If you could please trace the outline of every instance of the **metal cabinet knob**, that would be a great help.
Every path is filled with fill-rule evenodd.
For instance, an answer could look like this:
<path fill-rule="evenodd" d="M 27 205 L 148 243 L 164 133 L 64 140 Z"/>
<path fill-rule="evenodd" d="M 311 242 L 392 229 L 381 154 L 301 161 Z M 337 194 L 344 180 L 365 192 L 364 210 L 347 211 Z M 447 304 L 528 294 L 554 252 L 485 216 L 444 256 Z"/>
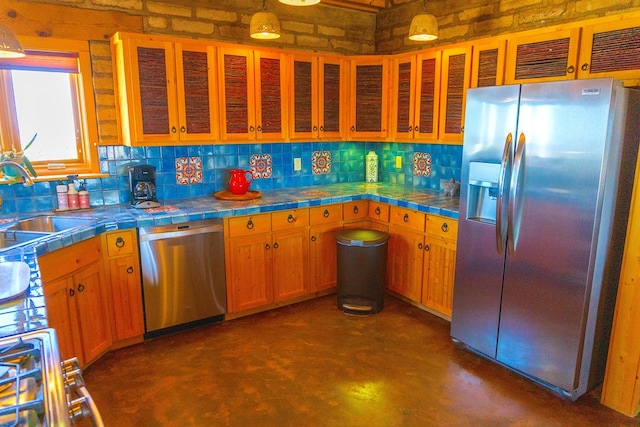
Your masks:
<path fill-rule="evenodd" d="M 249 219 L 246 225 L 246 227 L 250 230 L 254 228 L 254 224 L 251 219 Z"/>
<path fill-rule="evenodd" d="M 379 206 L 377 207 L 376 207 L 375 211 L 376 215 L 380 215 L 381 214 L 381 210 Z"/>
<path fill-rule="evenodd" d="M 330 217 L 329 216 L 329 212 L 326 208 L 323 213 L 323 217 L 326 218 Z"/>
<path fill-rule="evenodd" d="M 132 266 L 129 266 L 126 271 L 127 271 L 128 274 L 132 274 L 134 270 Z"/>
<path fill-rule="evenodd" d="M 125 243 L 124 239 L 122 237 L 118 237 L 115 242 L 115 246 L 118 248 L 120 248 L 124 247 Z"/>
<path fill-rule="evenodd" d="M 405 222 L 409 222 L 409 216 L 406 212 L 403 218 L 404 223 Z"/>
<path fill-rule="evenodd" d="M 441 229 L 444 232 L 448 232 L 448 225 L 446 222 L 442 224 Z"/>
<path fill-rule="evenodd" d="M 357 205 L 354 205 L 353 209 L 353 213 L 356 214 L 359 212 L 359 209 Z"/>
<path fill-rule="evenodd" d="M 290 223 L 296 222 L 295 221 L 295 217 L 291 214 L 289 214 L 287 218 L 287 222 Z"/>

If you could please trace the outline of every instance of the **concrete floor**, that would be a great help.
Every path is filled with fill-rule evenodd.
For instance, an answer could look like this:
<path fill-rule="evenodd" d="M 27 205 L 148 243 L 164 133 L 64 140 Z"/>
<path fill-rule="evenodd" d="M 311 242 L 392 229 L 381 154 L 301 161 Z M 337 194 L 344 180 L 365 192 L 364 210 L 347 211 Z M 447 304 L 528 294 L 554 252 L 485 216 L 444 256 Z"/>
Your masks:
<path fill-rule="evenodd" d="M 85 370 L 85 380 L 101 411 L 106 426 L 481 426 L 640 426 L 639 418 L 629 418 L 599 404 L 595 391 L 573 403 L 567 402 L 504 368 L 455 347 L 449 336 L 449 323 L 389 296 L 381 313 L 363 317 L 345 315 L 335 307 L 335 294 L 268 312 L 163 337 L 110 353 Z"/>

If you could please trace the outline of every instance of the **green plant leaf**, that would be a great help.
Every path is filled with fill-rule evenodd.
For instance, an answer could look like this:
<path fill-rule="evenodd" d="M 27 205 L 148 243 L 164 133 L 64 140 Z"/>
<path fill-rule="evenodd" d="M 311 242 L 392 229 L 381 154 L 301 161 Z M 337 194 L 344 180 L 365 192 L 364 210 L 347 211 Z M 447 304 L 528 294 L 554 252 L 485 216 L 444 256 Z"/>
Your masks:
<path fill-rule="evenodd" d="M 29 142 L 23 149 L 22 151 L 24 152 L 25 151 L 33 144 L 37 137 L 38 134 L 37 131 Z"/>

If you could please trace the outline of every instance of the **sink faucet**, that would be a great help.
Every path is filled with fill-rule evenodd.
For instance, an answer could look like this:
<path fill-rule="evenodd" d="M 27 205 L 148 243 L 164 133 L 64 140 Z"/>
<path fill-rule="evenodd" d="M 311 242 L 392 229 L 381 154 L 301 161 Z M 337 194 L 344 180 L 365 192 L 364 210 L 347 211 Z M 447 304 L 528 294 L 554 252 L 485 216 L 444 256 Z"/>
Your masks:
<path fill-rule="evenodd" d="M 19 174 L 23 179 L 23 185 L 29 186 L 33 185 L 33 181 L 31 177 L 24 167 L 20 164 L 12 160 L 2 160 L 0 163 L 0 168 L 6 166 L 13 167 Z"/>

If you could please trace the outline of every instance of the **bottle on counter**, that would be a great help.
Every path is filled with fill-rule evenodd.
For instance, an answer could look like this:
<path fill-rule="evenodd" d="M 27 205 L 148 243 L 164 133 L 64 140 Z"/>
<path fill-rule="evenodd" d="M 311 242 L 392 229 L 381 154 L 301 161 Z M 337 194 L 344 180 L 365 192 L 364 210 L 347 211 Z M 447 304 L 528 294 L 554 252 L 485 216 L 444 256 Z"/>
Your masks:
<path fill-rule="evenodd" d="M 68 209 L 73 210 L 79 209 L 79 200 L 78 193 L 73 183 L 70 183 L 68 187 L 67 195 L 68 201 Z"/>
<path fill-rule="evenodd" d="M 66 184 L 60 184 L 56 186 L 57 201 L 58 205 L 58 210 L 63 211 L 67 210 L 69 209 L 68 198 L 68 189 Z"/>
<path fill-rule="evenodd" d="M 80 182 L 80 189 L 78 192 L 79 205 L 80 209 L 88 209 L 90 206 L 90 202 L 89 193 L 86 189 L 86 183 L 84 180 Z"/>

